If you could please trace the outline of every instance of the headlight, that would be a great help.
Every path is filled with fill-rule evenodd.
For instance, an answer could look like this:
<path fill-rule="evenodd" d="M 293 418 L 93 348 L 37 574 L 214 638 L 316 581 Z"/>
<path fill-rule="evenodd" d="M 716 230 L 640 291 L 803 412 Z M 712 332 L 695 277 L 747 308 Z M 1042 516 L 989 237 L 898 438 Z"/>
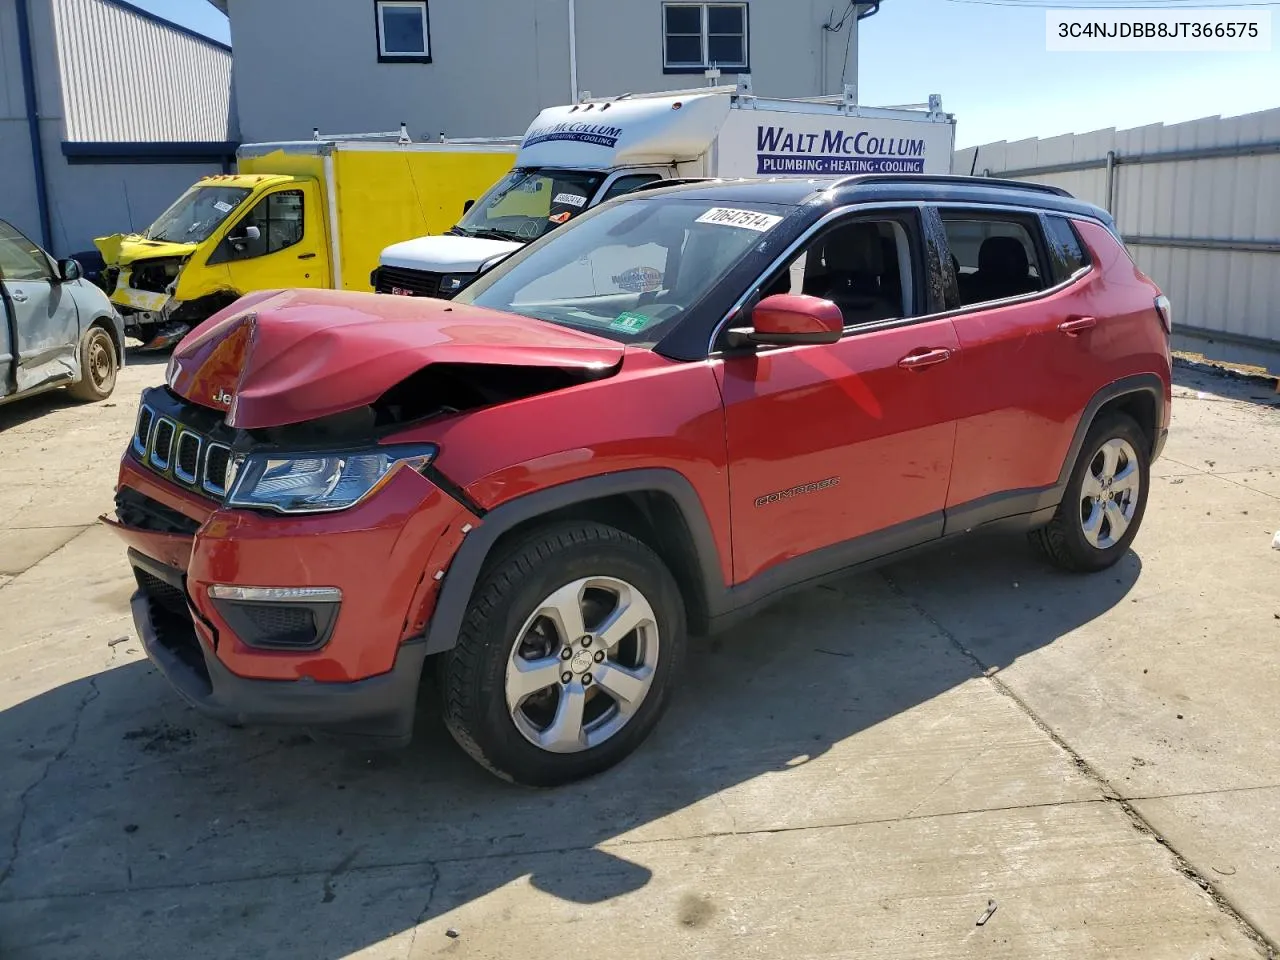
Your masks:
<path fill-rule="evenodd" d="M 450 275 L 446 274 L 441 277 L 439 289 L 442 294 L 453 294 L 458 292 L 474 278 L 474 274 L 456 274 Z"/>
<path fill-rule="evenodd" d="M 359 452 L 269 453 L 251 454 L 235 460 L 228 468 L 228 492 L 225 502 L 227 506 L 260 508 L 285 513 L 302 513 L 340 511 L 355 505 L 375 491 L 401 466 L 420 471 L 428 467 L 437 449 L 428 445 L 394 447 Z"/>

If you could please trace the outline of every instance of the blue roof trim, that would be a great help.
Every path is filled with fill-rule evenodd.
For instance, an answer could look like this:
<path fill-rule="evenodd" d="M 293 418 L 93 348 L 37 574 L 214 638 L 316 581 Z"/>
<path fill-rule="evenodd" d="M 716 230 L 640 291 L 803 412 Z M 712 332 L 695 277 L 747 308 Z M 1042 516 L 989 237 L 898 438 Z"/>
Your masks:
<path fill-rule="evenodd" d="M 239 143 L 235 141 L 152 141 L 84 142 L 63 141 L 61 145 L 62 153 L 71 164 L 200 162 L 233 162 Z"/>
<path fill-rule="evenodd" d="M 104 0 L 109 4 L 128 11 L 153 23 L 160 25 L 224 51 L 228 53 L 232 53 L 232 47 L 197 31 L 173 22 L 124 0 Z"/>

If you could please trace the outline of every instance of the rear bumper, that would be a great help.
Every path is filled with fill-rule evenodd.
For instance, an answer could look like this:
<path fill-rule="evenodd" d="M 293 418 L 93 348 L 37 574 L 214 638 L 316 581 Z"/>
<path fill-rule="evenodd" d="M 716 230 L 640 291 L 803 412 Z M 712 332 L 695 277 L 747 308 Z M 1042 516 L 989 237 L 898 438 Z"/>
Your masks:
<path fill-rule="evenodd" d="M 290 680 L 267 680 L 242 677 L 229 671 L 198 633 L 192 614 L 182 615 L 139 588 L 130 601 L 136 629 L 149 658 L 183 698 L 200 712 L 230 723 L 301 726 L 357 739 L 376 746 L 401 746 L 411 739 L 419 682 L 426 653 L 424 638 L 400 644 L 391 671 L 351 682 L 320 682 L 308 679 Z M 177 590 L 183 590 L 183 571 L 143 560 L 145 572 Z"/>

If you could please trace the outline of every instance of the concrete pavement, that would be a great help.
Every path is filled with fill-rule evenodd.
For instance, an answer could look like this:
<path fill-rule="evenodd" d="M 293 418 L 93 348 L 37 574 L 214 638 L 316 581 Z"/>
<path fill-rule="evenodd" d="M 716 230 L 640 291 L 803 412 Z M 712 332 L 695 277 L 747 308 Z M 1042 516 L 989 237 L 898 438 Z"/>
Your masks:
<path fill-rule="evenodd" d="M 407 752 L 373 757 L 343 752 L 289 732 L 226 729 L 187 710 L 144 660 L 127 615 L 132 582 L 118 542 L 92 519 L 110 508 L 114 465 L 127 440 L 139 386 L 160 380 L 161 365 L 127 369 L 113 406 L 74 407 L 49 398 L 0 409 L 0 923 L 0 957 L 618 957 L 1036 957 L 1263 958 L 1280 939 L 1280 763 L 1273 749 L 1280 723 L 1271 705 L 1280 675 L 1280 556 L 1269 543 L 1280 522 L 1280 415 L 1261 386 L 1181 371 L 1173 434 L 1133 553 L 1110 573 L 1081 579 L 1052 572 L 1018 538 L 979 540 L 791 598 L 729 635 L 695 644 L 680 695 L 651 740 L 626 764 L 586 784 L 538 793 L 499 783 L 454 748 L 425 696 L 418 743 Z"/>

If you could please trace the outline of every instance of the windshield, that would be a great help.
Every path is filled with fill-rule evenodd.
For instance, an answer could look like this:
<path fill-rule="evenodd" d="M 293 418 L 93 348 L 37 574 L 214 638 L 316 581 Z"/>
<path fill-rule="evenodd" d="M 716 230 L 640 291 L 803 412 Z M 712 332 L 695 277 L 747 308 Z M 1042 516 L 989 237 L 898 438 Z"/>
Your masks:
<path fill-rule="evenodd" d="M 706 294 L 712 286 L 763 240 L 793 209 L 785 205 L 736 202 L 730 205 L 709 200 L 654 196 L 614 202 L 600 206 L 589 215 L 482 276 L 456 298 L 460 302 L 505 311 L 580 329 L 624 343 L 655 342 Z"/>
<path fill-rule="evenodd" d="M 522 242 L 532 241 L 584 211 L 607 175 L 601 172 L 517 168 L 509 173 L 489 190 L 462 218 L 451 233 Z"/>
<path fill-rule="evenodd" d="M 148 239 L 182 243 L 199 243 L 206 239 L 250 193 L 250 189 L 222 186 L 194 186 L 185 193 L 148 228 L 144 235 Z"/>

